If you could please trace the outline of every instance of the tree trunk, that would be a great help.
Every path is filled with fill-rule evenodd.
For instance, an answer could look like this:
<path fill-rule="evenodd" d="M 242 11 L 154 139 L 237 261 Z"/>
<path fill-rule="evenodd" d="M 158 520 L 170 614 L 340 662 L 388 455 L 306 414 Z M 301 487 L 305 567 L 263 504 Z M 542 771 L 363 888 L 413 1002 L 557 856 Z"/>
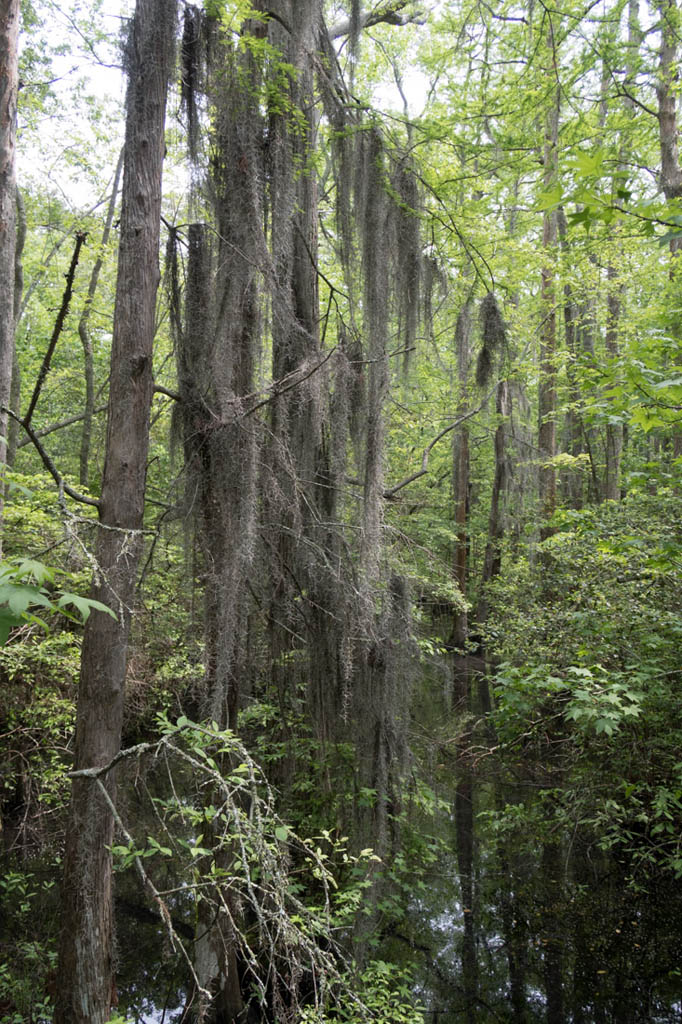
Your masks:
<path fill-rule="evenodd" d="M 606 500 L 620 501 L 620 468 L 623 445 L 623 426 L 621 421 L 607 422 L 606 431 L 606 462 L 604 496 Z M 619 328 L 621 312 L 621 287 L 617 282 L 618 275 L 614 266 L 609 265 L 608 271 L 607 319 L 605 340 L 608 359 L 615 360 L 619 357 Z"/>
<path fill-rule="evenodd" d="M 213 65 L 208 68 L 212 160 L 208 179 L 216 231 L 200 223 L 190 224 L 185 301 L 185 322 L 176 344 L 188 494 L 197 514 L 205 583 L 206 699 L 203 711 L 223 728 L 237 729 L 241 696 L 252 673 L 247 649 L 250 578 L 257 534 L 258 422 L 244 415 L 254 388 L 254 371 L 260 352 L 262 295 L 256 269 L 265 262 L 266 246 L 263 228 L 263 122 L 258 103 L 262 67 L 248 48 L 236 49 L 211 21 Z M 197 904 L 195 967 L 200 985 L 213 996 L 200 1009 L 207 1024 L 243 1020 L 241 938 L 244 914 L 227 885 L 219 897 L 230 913 L 222 913 L 208 896 Z M 213 850 L 215 861 L 228 876 L 233 869 L 233 852 L 228 848 L 216 849 L 216 837 L 208 827 L 202 844 Z M 245 37 L 260 26 L 247 22 L 242 31 Z"/>
<path fill-rule="evenodd" d="M 318 204 L 316 171 L 311 161 L 317 134 L 313 68 L 318 47 L 320 10 L 317 0 L 278 0 L 273 6 L 278 19 L 270 21 L 270 40 L 296 70 L 289 79 L 286 106 L 277 103 L 270 112 L 268 131 L 268 170 L 272 257 L 275 275 L 272 299 L 272 368 L 275 381 L 306 370 L 318 356 L 320 350 L 317 269 L 317 236 Z M 300 617 L 307 614 L 308 600 L 317 584 L 306 544 L 315 530 L 316 510 L 315 481 L 322 443 L 321 414 L 317 381 L 314 376 L 283 394 L 276 395 L 272 404 L 272 433 L 269 453 L 270 465 L 266 487 L 266 516 L 276 524 L 272 534 L 271 557 L 273 586 L 269 603 L 271 659 L 278 702 L 283 707 L 295 685 L 291 675 L 296 663 L 287 661 L 287 654 L 307 632 L 307 622 Z"/>
<path fill-rule="evenodd" d="M 153 386 L 152 361 L 158 270 L 161 190 L 167 86 L 172 64 L 175 23 L 175 0 L 138 0 L 127 47 L 128 87 L 124 178 L 105 463 L 96 554 L 100 577 L 93 586 L 93 596 L 116 610 L 117 619 L 95 611 L 87 622 L 83 644 L 75 743 L 75 770 L 108 764 L 120 748 L 127 652 L 138 563 L 141 549 L 149 420 Z M 112 862 L 113 816 L 97 786 L 90 779 L 76 778 L 73 783 L 66 842 L 58 992 L 55 1013 L 55 1024 L 103 1024 L 115 1000 L 112 898 Z M 112 800 L 115 795 L 114 772 L 104 777 Z"/>
<path fill-rule="evenodd" d="M 462 976 L 465 1004 L 464 1020 L 469 1024 L 475 1024 L 478 986 L 475 924 L 473 856 L 474 840 L 473 778 L 469 760 L 469 749 L 472 733 L 467 725 L 457 743 L 457 781 L 454 801 L 457 859 L 463 917 L 463 930 L 461 950 Z M 468 424 L 464 423 L 453 437 L 453 486 L 456 536 L 453 569 L 454 578 L 463 599 L 467 592 L 468 556 L 469 471 L 470 465 Z M 453 624 L 453 642 L 461 651 L 461 657 L 455 652 L 453 687 L 454 702 L 459 715 L 467 719 L 471 712 L 470 676 L 466 644 L 468 632 L 468 616 L 466 610 L 456 610 Z M 455 341 L 459 395 L 457 411 L 458 418 L 466 413 L 468 405 L 468 384 L 471 348 L 473 297 L 469 292 L 458 314 L 455 332 Z"/>
<path fill-rule="evenodd" d="M 453 435 L 453 485 L 456 537 L 453 564 L 453 575 L 462 597 L 466 598 L 467 586 L 468 548 L 469 463 L 469 435 L 468 426 L 465 422 Z M 468 380 L 471 355 L 471 343 L 473 298 L 468 296 L 458 314 L 455 332 L 455 343 L 457 364 L 459 396 L 456 416 L 460 417 L 466 414 L 468 405 Z M 468 629 L 468 618 L 466 610 L 457 610 L 454 617 L 453 630 L 453 644 L 462 650 L 462 655 L 466 658 L 465 646 Z"/>
<path fill-rule="evenodd" d="M 581 416 L 581 394 L 576 371 L 579 312 L 570 282 L 566 282 L 563 290 L 564 296 L 563 311 L 565 344 L 567 353 L 566 370 L 570 400 L 565 419 L 565 449 L 574 457 L 579 456 L 584 450 Z M 583 503 L 583 474 L 581 466 L 577 466 L 562 475 L 563 493 L 565 500 L 570 507 L 581 508 Z M 557 229 L 560 246 L 565 258 L 570 259 L 570 250 L 567 235 L 567 223 L 564 208 L 560 207 L 557 211 Z"/>
<path fill-rule="evenodd" d="M 661 41 L 659 71 L 659 80 L 657 88 L 658 104 L 659 138 L 661 158 L 661 170 L 660 183 L 667 200 L 679 198 L 682 194 L 682 170 L 679 159 L 677 119 L 677 91 L 675 87 L 677 72 L 677 42 L 679 34 L 679 13 L 676 0 L 660 0 L 658 7 L 661 17 Z M 682 244 L 682 239 L 677 238 L 671 241 L 671 251 L 675 252 Z"/>
<path fill-rule="evenodd" d="M 678 43 L 680 28 L 680 14 L 676 0 L 660 0 L 658 7 L 661 17 L 661 42 L 659 68 L 659 81 L 657 89 L 660 151 L 661 155 L 661 186 L 668 201 L 682 197 L 682 169 L 679 158 L 677 116 Z M 682 236 L 671 238 L 670 245 L 671 260 L 670 273 L 671 280 L 679 279 L 678 254 L 682 248 Z M 682 455 L 682 432 L 676 424 L 673 434 L 673 453 L 676 458 Z M 673 327 L 673 333 L 679 345 L 682 333 L 678 317 Z"/>
<path fill-rule="evenodd" d="M 0 294 L 2 298 L 0 305 L 0 472 L 4 472 L 7 458 L 7 429 L 8 417 L 5 411 L 10 401 L 14 346 L 14 305 L 13 301 L 15 273 L 16 199 L 15 164 L 16 122 L 18 83 L 18 41 L 20 10 L 19 0 L 4 0 L 0 13 Z M 0 527 L 3 507 L 4 478 L 0 482 Z M 0 530 L 0 556 L 2 552 L 2 536 Z"/>
<path fill-rule="evenodd" d="M 623 423 L 616 414 L 607 419 L 605 449 L 605 471 L 602 498 L 615 501 L 620 500 L 620 467 L 623 444 Z M 618 280 L 618 273 L 615 264 L 610 261 L 607 270 L 607 304 L 605 342 L 606 352 L 609 362 L 615 363 L 619 355 L 619 337 L 622 301 L 624 287 Z M 628 88 L 634 88 L 632 68 L 632 48 L 637 42 L 639 35 L 638 28 L 637 5 L 630 0 L 628 16 Z M 628 177 L 630 160 L 628 137 L 626 133 L 620 132 L 620 151 L 618 171 L 614 176 L 612 186 L 614 193 L 618 187 L 624 187 Z M 612 71 L 604 59 L 602 69 L 602 93 L 600 118 L 601 128 L 605 131 L 609 107 L 609 92 Z M 625 109 L 633 113 L 632 99 L 625 99 Z"/>
<path fill-rule="evenodd" d="M 26 236 L 26 214 L 24 201 L 20 189 L 16 189 L 16 234 L 15 257 L 14 292 L 13 310 L 14 314 L 14 335 L 12 376 L 10 398 L 10 408 L 16 416 L 20 416 L 21 392 L 21 373 L 16 342 L 16 333 L 21 314 L 21 308 L 24 278 L 22 257 Z M 14 465 L 19 438 L 19 424 L 17 420 L 12 418 L 8 426 L 8 441 L 7 464 L 10 468 Z"/>
<path fill-rule="evenodd" d="M 95 390 L 92 342 L 89 329 L 89 320 L 103 262 L 104 251 L 108 243 L 115 211 L 123 162 L 124 151 L 121 151 L 116 167 L 106 219 L 100 244 L 100 250 L 91 273 L 87 296 L 80 318 L 78 328 L 84 355 L 84 369 L 86 388 L 86 398 L 81 436 L 80 457 L 80 483 L 85 487 L 89 487 L 89 461 L 95 403 Z"/>
<path fill-rule="evenodd" d="M 539 426 L 540 469 L 539 474 L 540 515 L 542 519 L 541 538 L 546 538 L 551 531 L 547 524 L 556 507 L 556 471 L 551 461 L 556 454 L 556 317 L 554 273 L 555 250 L 557 239 L 557 215 L 555 211 L 546 211 L 543 216 L 543 237 L 544 263 L 541 274 L 542 313 L 543 319 L 540 337 Z M 559 107 L 558 90 L 546 115 L 544 154 L 544 184 L 547 191 L 556 184 Z M 553 48 L 554 41 L 550 37 L 549 45 L 553 61 L 557 58 Z"/>
<path fill-rule="evenodd" d="M 502 555 L 501 546 L 504 535 L 503 515 L 505 494 L 509 480 L 509 458 L 506 451 L 508 423 L 511 416 L 511 394 L 508 381 L 503 380 L 498 383 L 496 390 L 496 409 L 497 423 L 494 439 L 495 468 L 488 525 L 488 534 L 485 551 L 482 578 L 482 591 L 477 610 L 477 619 L 481 624 L 486 621 L 488 614 L 488 606 L 485 591 L 486 584 L 499 575 Z"/>

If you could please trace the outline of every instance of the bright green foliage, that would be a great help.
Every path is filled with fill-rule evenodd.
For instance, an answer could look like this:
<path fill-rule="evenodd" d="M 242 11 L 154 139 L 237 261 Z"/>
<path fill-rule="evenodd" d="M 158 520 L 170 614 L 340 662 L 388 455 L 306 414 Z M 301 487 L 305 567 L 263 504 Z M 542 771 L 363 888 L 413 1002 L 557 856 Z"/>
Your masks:
<path fill-rule="evenodd" d="M 682 822 L 679 758 L 682 728 L 678 695 L 682 592 L 682 525 L 676 496 L 658 493 L 655 497 L 636 493 L 621 504 L 557 515 L 558 532 L 544 544 L 542 570 L 533 574 L 523 561 L 494 587 L 496 646 L 506 661 L 498 668 L 495 680 L 496 709 L 493 718 L 501 742 L 543 764 L 554 807 L 588 831 L 600 848 L 618 848 L 628 859 L 632 880 L 642 884 L 641 871 L 671 870 L 679 874 L 681 865 L 677 841 Z"/>
<path fill-rule="evenodd" d="M 419 1006 L 415 1004 L 411 986 L 411 979 L 408 972 L 392 963 L 380 960 L 371 960 L 363 970 L 355 969 L 348 979 L 353 987 L 355 999 L 350 999 L 348 995 L 341 998 L 339 1006 L 330 1011 L 303 1010 L 299 1020 L 301 1024 L 364 1024 L 368 1020 L 381 1024 L 424 1024 L 424 1015 Z"/>
<path fill-rule="evenodd" d="M 682 303 L 679 273 L 667 247 L 681 236 L 681 206 L 662 197 L 657 116 L 659 15 L 641 5 L 642 39 L 627 28 L 627 3 L 405 5 L 424 24 L 377 24 L 361 34 L 356 53 L 340 38 L 334 45 L 350 82 L 341 130 L 319 109 L 320 146 L 305 158 L 317 175 L 319 248 L 309 254 L 319 273 L 321 354 L 348 354 L 356 401 L 368 384 L 361 259 L 349 241 L 353 267 L 343 270 L 333 144 L 378 129 L 388 162 L 412 161 L 418 186 L 414 213 L 421 229 L 422 319 L 408 370 L 403 367 L 401 312 L 392 317 L 383 453 L 382 569 L 408 582 L 414 609 L 399 643 L 418 667 L 412 704 L 389 709 L 408 726 L 406 768 L 387 809 L 381 858 L 365 833 L 378 814 L 381 790 L 358 766 L 375 751 L 360 749 L 349 706 L 357 698 L 373 711 L 382 694 L 334 693 L 323 720 L 312 720 L 305 651 L 294 620 L 327 613 L 293 577 L 295 614 L 280 623 L 264 555 L 276 526 L 269 479 L 262 485 L 254 520 L 243 645 L 248 652 L 237 736 L 201 720 L 208 701 L 203 604 L 214 552 L 202 549 L 195 518 L 200 501 L 169 438 L 174 398 L 155 395 L 145 516 L 145 547 L 126 682 L 125 743 L 145 748 L 118 765 L 121 821 L 113 845 L 118 891 L 141 909 L 140 870 L 167 896 L 171 916 L 191 934 L 202 898 L 218 904 L 227 885 L 249 909 L 241 937 L 262 979 L 304 948 L 326 973 L 326 999 L 300 1009 L 300 1022 L 419 1024 L 444 1008 L 445 1021 L 472 1019 L 462 996 L 465 925 L 471 922 L 478 956 L 477 1022 L 510 1019 L 510 962 L 525 964 L 525 1002 L 515 1019 L 541 1020 L 553 912 L 562 922 L 562 983 L 574 1018 L 619 1020 L 634 994 L 655 990 L 662 1003 L 637 1004 L 642 1019 L 660 1019 L 680 1001 L 676 924 L 664 928 L 666 903 L 679 908 L 682 818 L 680 415 L 682 404 Z M 17 937 L 14 947 L 2 931 L 0 998 L 14 1007 L 0 1023 L 49 1019 L 46 991 L 57 923 L 38 909 L 55 879 L 69 782 L 81 626 L 91 613 L 116 613 L 87 598 L 96 526 L 93 512 L 60 500 L 35 450 L 22 436 L 5 503 L 0 593 L 0 802 L 2 851 L 1 910 Z M 79 322 L 101 231 L 101 206 L 84 211 L 107 194 L 121 131 L 120 103 L 96 96 L 87 85 L 86 62 L 119 60 L 99 4 L 74 3 L 59 14 L 53 4 L 25 1 L 20 122 L 27 159 L 20 176 L 29 227 L 23 263 L 25 308 L 16 330 L 25 410 L 58 309 L 74 228 L 88 231 L 70 313 L 33 421 L 48 453 L 75 486 L 82 421 L 50 430 L 83 410 L 85 391 Z M 288 121 L 291 138 L 303 144 L 308 114 L 291 104 L 292 66 L 265 36 L 269 18 L 245 2 L 210 1 L 232 41 L 268 72 L 254 80 L 262 113 Z M 349 592 L 362 587 L 359 559 L 365 465 L 361 422 L 330 522 L 290 523 L 282 547 L 340 541 L 331 561 L 347 564 Z M 537 504 L 539 341 L 550 309 L 556 316 L 557 509 L 542 544 Z M 116 233 L 113 229 L 90 319 L 97 404 L 90 463 L 91 494 L 99 493 L 112 324 Z M 181 287 L 190 221 L 206 219 L 205 196 L 185 194 L 204 169 L 186 170 L 183 115 L 169 120 L 164 219 L 178 228 Z M 468 297 L 476 307 L 489 289 L 498 299 L 509 333 L 486 389 L 474 383 L 482 330 L 474 317 L 467 374 L 457 366 L 454 326 Z M 267 478 L 272 429 L 272 297 L 260 299 L 263 345 L 254 373 L 257 408 L 227 400 L 236 423 L 267 436 L 257 474 Z M 465 406 L 471 410 L 466 514 L 467 594 L 454 583 L 453 432 L 443 433 Z M 329 414 L 341 389 L 331 357 L 314 376 L 319 453 L 338 461 Z M 496 577 L 482 583 L 495 471 L 494 437 L 505 430 Z M 178 391 L 166 296 L 160 296 L 155 381 L 172 393 Z M 546 183 L 543 148 L 544 118 L 560 95 L 556 181 Z M 623 442 L 618 501 L 602 502 L 613 427 Z M 192 985 L 183 961 L 163 961 L 168 992 Z M 543 219 L 553 212 L 566 218 L 555 248 L 542 245 Z M 467 609 L 469 641 L 452 655 L 453 620 Z M 546 856 L 558 850 L 562 871 L 554 890 L 544 891 Z M 157 983 L 135 965 L 124 999 Z M 281 158 L 270 123 L 258 143 L 266 161 Z M 330 655 L 352 676 L 355 637 Z M 283 912 L 292 932 L 277 946 L 272 906 Z M 148 961 L 160 963 L 157 919 L 149 926 Z M 57 84 L 67 60 L 79 63 L 66 97 Z M 497 382 L 509 387 L 510 412 L 495 412 Z M 291 631 L 291 645 L 272 658 L 272 634 Z M 260 283 L 274 274 L 268 258 L 248 270 Z M 351 4 L 326 4 L 329 22 L 345 19 Z M 467 873 L 474 879 L 473 907 L 461 906 Z M 542 296 L 542 274 L 553 282 L 551 307 Z M 226 424 L 218 419 L 205 434 L 215 441 Z M 246 16 L 259 21 L 255 32 L 241 31 Z"/>
<path fill-rule="evenodd" d="M 0 565 L 0 645 L 7 643 L 10 631 L 24 623 L 36 625 L 48 629 L 48 624 L 32 609 L 41 608 L 43 616 L 47 613 L 57 613 L 74 622 L 85 622 L 93 610 L 103 612 L 116 617 L 111 609 L 99 602 L 62 589 L 48 590 L 46 585 L 55 583 L 55 571 L 42 563 L 31 559 L 24 559 L 16 564 L 5 562 Z M 59 576 L 60 580 L 71 575 L 61 572 Z"/>

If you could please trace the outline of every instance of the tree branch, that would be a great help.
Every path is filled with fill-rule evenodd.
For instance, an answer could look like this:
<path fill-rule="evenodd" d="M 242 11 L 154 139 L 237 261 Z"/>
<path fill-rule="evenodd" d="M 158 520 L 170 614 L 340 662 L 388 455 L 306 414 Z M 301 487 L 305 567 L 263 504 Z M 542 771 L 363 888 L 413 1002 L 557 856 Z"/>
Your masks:
<path fill-rule="evenodd" d="M 417 24 L 424 24 L 425 17 L 423 8 L 418 4 L 412 11 L 403 13 L 403 9 L 409 4 L 411 0 L 393 0 L 372 11 L 365 12 L 360 15 L 358 26 L 360 30 L 382 23 L 400 26 L 412 23 Z M 330 27 L 329 32 L 330 38 L 335 39 L 350 35 L 351 29 L 351 20 L 347 19 Z"/>
<path fill-rule="evenodd" d="M 435 445 L 450 432 L 480 412 L 495 392 L 497 387 L 497 382 L 476 408 L 457 418 L 436 435 L 423 451 L 421 469 L 400 481 L 397 485 L 383 492 L 384 499 L 390 500 L 401 490 L 427 473 L 430 454 Z"/>
<path fill-rule="evenodd" d="M 45 467 L 58 485 L 59 489 L 78 502 L 92 506 L 98 509 L 102 506 L 99 499 L 91 498 L 78 492 L 66 483 L 42 445 L 38 437 L 26 420 L 21 418 L 5 406 L 0 406 L 1 411 L 6 413 L 23 427 L 38 452 Z"/>
<path fill-rule="evenodd" d="M 285 383 L 296 375 L 302 373 L 302 368 L 300 367 L 273 384 L 270 389 L 272 394 L 249 409 L 243 414 L 245 417 L 251 415 L 259 409 L 273 401 L 276 398 L 301 384 L 316 372 L 329 360 L 336 350 L 336 346 L 331 349 L 327 355 L 306 372 L 289 383 Z"/>
<path fill-rule="evenodd" d="M 50 341 L 42 363 L 36 384 L 29 405 L 27 412 L 22 422 L 28 431 L 28 428 L 45 379 L 50 367 L 50 362 L 67 316 L 73 289 L 73 283 L 78 262 L 80 250 L 88 234 L 79 230 L 76 234 L 76 241 L 69 270 L 66 275 L 66 285 L 61 304 Z"/>
<path fill-rule="evenodd" d="M 161 394 L 166 396 L 178 402 L 182 402 L 182 398 L 180 394 L 172 391 L 159 384 L 154 384 L 153 389 L 153 394 Z"/>
<path fill-rule="evenodd" d="M 34 432 L 36 437 L 41 438 L 66 427 L 82 421 L 85 417 L 87 413 L 79 413 L 60 421 L 40 430 Z M 31 443 L 31 438 L 27 436 L 17 443 L 17 449 L 20 449 Z M 107 404 L 105 403 L 96 407 L 93 411 L 95 415 L 107 410 Z M 21 420 L 17 421 L 21 424 Z"/>
<path fill-rule="evenodd" d="M 197 990 L 202 996 L 210 998 L 212 994 L 201 987 L 194 964 L 173 924 L 170 912 L 159 891 L 146 871 L 139 855 L 134 853 L 134 863 L 144 889 L 149 895 L 158 912 L 159 917 L 167 931 L 171 947 L 175 951 L 178 947 L 188 967 Z M 100 777 L 96 774 L 89 776 L 94 779 L 105 802 L 108 806 L 115 823 L 129 846 L 134 849 L 135 845 L 134 839 L 125 827 L 116 807 Z M 88 776 L 89 769 L 84 771 L 70 773 L 72 777 L 79 776 Z"/>

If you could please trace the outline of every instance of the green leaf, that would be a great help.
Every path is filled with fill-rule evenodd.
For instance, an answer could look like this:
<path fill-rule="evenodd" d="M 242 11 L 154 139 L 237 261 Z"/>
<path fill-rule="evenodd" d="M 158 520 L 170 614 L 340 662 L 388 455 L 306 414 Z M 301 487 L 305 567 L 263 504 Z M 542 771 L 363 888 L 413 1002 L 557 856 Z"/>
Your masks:
<path fill-rule="evenodd" d="M 561 203 L 563 196 L 563 190 L 560 185 L 548 190 L 540 193 L 535 208 L 537 211 L 542 212 L 553 209 Z"/>
<path fill-rule="evenodd" d="M 0 646 L 4 646 L 8 640 L 10 631 L 23 621 L 20 617 L 15 616 L 7 607 L 0 607 Z"/>
<path fill-rule="evenodd" d="M 95 600 L 71 593 L 65 592 L 59 599 L 57 607 L 63 609 L 70 605 L 76 608 L 80 614 L 82 623 L 87 621 L 92 610 L 98 610 L 106 613 L 115 619 L 117 618 L 116 614 L 108 607 L 102 603 Z"/>
<path fill-rule="evenodd" d="M 581 151 L 575 154 L 572 162 L 578 177 L 593 177 L 601 172 L 605 156 L 605 151 L 599 149 L 591 153 Z"/>
<path fill-rule="evenodd" d="M 54 570 L 35 560 L 26 558 L 22 561 L 17 570 L 17 577 L 23 578 L 27 576 L 32 576 L 40 584 L 54 579 Z"/>
<path fill-rule="evenodd" d="M 25 613 L 29 606 L 38 604 L 48 608 L 53 608 L 52 603 L 43 592 L 36 587 L 24 584 L 4 584 L 0 589 L 0 603 L 7 603 L 14 614 L 20 617 Z"/>

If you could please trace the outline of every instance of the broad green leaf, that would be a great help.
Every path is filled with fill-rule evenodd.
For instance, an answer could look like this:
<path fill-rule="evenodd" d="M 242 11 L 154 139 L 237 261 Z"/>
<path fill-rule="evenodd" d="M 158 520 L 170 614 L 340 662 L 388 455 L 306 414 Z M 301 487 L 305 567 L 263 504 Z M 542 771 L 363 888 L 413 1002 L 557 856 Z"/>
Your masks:
<path fill-rule="evenodd" d="M 82 622 L 86 622 L 92 610 L 98 610 L 106 613 L 115 619 L 117 618 L 116 614 L 108 607 L 102 603 L 95 600 L 71 593 L 66 592 L 61 595 L 57 604 L 58 608 L 63 609 L 70 605 L 76 608 L 80 614 Z"/>

